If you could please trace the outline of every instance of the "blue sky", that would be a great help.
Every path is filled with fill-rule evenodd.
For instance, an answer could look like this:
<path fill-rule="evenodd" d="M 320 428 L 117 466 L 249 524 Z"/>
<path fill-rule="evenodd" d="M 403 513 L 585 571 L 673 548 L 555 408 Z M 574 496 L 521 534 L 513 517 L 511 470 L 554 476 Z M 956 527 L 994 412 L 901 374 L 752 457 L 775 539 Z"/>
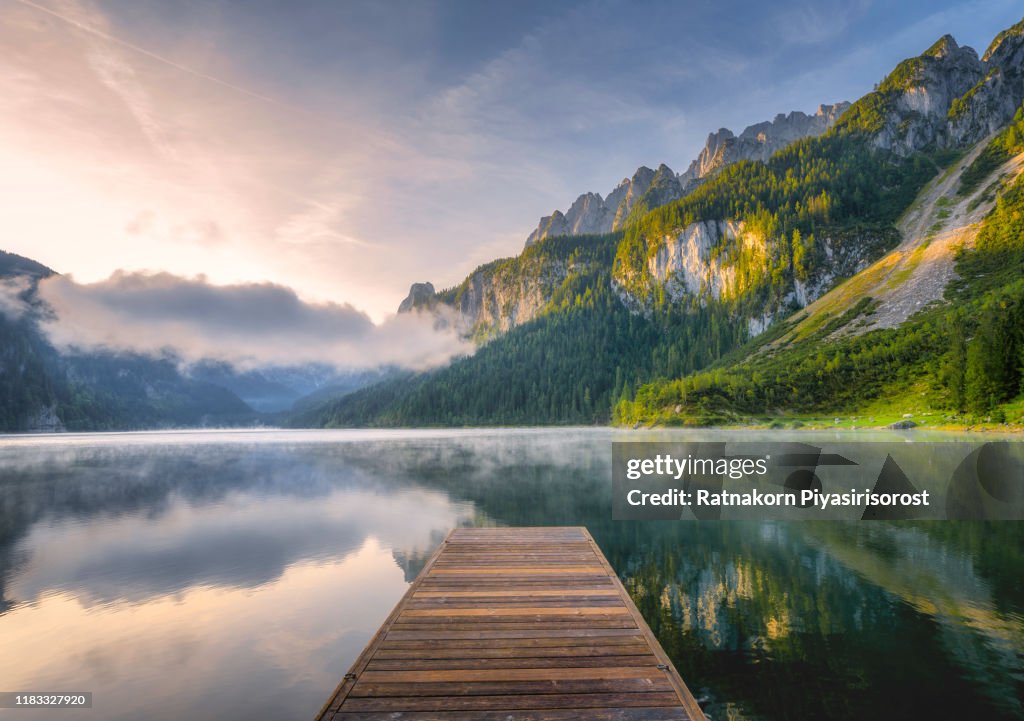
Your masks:
<path fill-rule="evenodd" d="M 304 301 L 349 303 L 378 321 L 394 309 L 413 280 L 453 285 L 481 262 L 516 253 L 539 217 L 591 190 L 604 194 L 641 164 L 684 170 L 710 131 L 726 126 L 736 131 L 775 114 L 860 97 L 902 58 L 919 53 L 946 32 L 981 52 L 997 31 L 1021 19 L 1019 2 L 876 2 L 852 0 L 813 2 L 625 2 L 610 0 L 551 2 L 326 2 L 98 0 L 5 0 L 0 35 L 11 60 L 0 73 L 0 90 L 9 101 L 0 113 L 0 189 L 11 201 L 0 212 L 7 236 L 0 247 L 38 259 L 85 282 L 101 281 L 116 271 L 161 271 L 214 284 L 270 282 L 292 287 Z"/>

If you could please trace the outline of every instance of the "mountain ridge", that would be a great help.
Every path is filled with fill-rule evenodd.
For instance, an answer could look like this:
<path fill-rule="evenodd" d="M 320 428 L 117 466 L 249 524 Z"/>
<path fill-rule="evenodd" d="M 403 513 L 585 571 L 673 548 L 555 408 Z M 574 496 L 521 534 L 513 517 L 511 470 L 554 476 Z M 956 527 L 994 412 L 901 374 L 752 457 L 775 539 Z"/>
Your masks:
<path fill-rule="evenodd" d="M 478 342 L 476 353 L 428 373 L 380 373 L 340 400 L 317 392 L 293 418 L 304 425 L 435 425 L 553 423 L 709 423 L 829 408 L 830 403 L 854 404 L 852 392 L 921 392 L 930 406 L 958 413 L 1016 413 L 1012 394 L 1021 392 L 1018 355 L 1024 365 L 1024 290 L 1021 286 L 1024 189 L 1017 175 L 1024 160 L 1024 21 L 998 34 L 982 57 L 948 35 L 895 67 L 873 90 L 840 113 L 822 110 L 823 133 L 801 136 L 765 157 L 729 161 L 728 147 L 767 153 L 768 137 L 757 124 L 738 136 L 709 136 L 708 152 L 685 183 L 666 165 L 640 169 L 605 197 L 584 193 L 561 218 L 562 233 L 550 222 L 518 255 L 484 264 L 451 289 L 416 282 L 398 310 L 404 313 L 435 313 Z M 276 404 L 290 382 L 288 374 L 239 375 L 210 366 L 188 379 L 173 359 L 57 352 L 41 334 L 31 311 L 0 312 L 0 421 L 7 430 L 109 429 L 251 422 L 259 417 L 239 394 Z M 54 271 L 28 259 L 0 253 L 4 290 L 30 299 L 35 284 Z M 786 123 L 806 123 L 791 112 Z"/>
<path fill-rule="evenodd" d="M 947 34 L 919 55 L 899 63 L 871 92 L 854 102 L 821 136 L 799 139 L 766 159 L 728 164 L 684 196 L 634 217 L 615 235 L 546 237 L 535 241 L 519 256 L 482 266 L 458 286 L 438 294 L 439 303 L 456 303 L 474 337 L 486 341 L 492 381 L 508 388 L 512 398 L 522 384 L 492 358 L 504 348 L 509 366 L 530 368 L 543 357 L 530 350 L 562 316 L 611 285 L 616 302 L 603 306 L 615 318 L 621 308 L 654 324 L 706 324 L 691 339 L 719 338 L 720 321 L 731 327 L 728 343 L 715 342 L 721 358 L 750 338 L 754 351 L 788 331 L 791 317 L 848 278 L 861 278 L 881 259 L 900 248 L 908 229 L 901 217 L 936 176 L 955 177 L 963 187 L 973 172 L 987 202 L 970 195 L 945 207 L 930 206 L 929 213 L 983 213 L 1004 190 L 993 185 L 991 167 L 978 168 L 987 136 L 1007 127 L 1024 98 L 1024 21 L 998 35 L 982 58 Z M 410 423 L 410 421 L 488 423 L 488 415 L 436 414 L 426 399 L 442 404 L 441 387 L 452 393 L 454 377 L 475 378 L 470 369 L 484 364 L 471 358 L 456 362 L 458 370 L 419 380 L 415 396 L 404 396 L 399 386 L 389 389 L 392 400 L 383 412 L 364 417 L 348 413 L 346 402 L 325 411 L 324 423 Z M 624 376 L 627 380 L 597 387 L 583 382 L 572 399 L 558 401 L 569 415 L 535 415 L 541 423 L 568 418 L 580 419 L 578 398 L 610 395 L 649 408 L 638 390 L 645 382 L 622 367 L 606 367 L 607 378 Z M 686 345 L 654 343 L 647 352 L 692 360 L 650 368 L 668 378 L 689 376 L 700 362 Z M 846 319 L 816 313 L 825 344 L 836 327 L 862 321 L 875 304 L 869 297 L 854 297 L 852 305 L 836 311 Z M 676 417 L 659 405 L 658 414 L 616 413 L 618 422 L 658 422 L 675 417 L 711 418 L 689 410 L 677 397 L 668 408 L 681 407 Z M 932 299 L 956 280 L 945 238 L 939 238 L 932 252 L 942 252 L 946 268 L 928 280 Z M 588 243 L 615 243 L 613 267 L 581 262 Z M 554 263 L 539 262 L 535 249 L 555 241 L 563 244 L 576 237 L 572 252 Z M 926 245 L 932 240 L 917 236 L 907 262 L 931 264 Z M 897 334 L 917 312 L 904 304 L 893 316 Z M 914 268 L 901 267 L 891 283 L 917 282 Z M 594 364 L 582 348 L 573 350 L 579 364 Z M 577 287 L 575 299 L 567 306 L 564 288 Z M 502 418 L 515 420 L 517 413 L 505 410 Z"/>
<path fill-rule="evenodd" d="M 638 204 L 643 203 L 646 211 L 680 198 L 704 180 L 727 165 L 742 160 L 765 160 L 778 150 L 799 138 L 819 135 L 827 130 L 850 105 L 847 101 L 830 105 L 820 105 L 814 114 L 808 115 L 800 111 L 777 114 L 773 120 L 760 122 L 747 127 L 737 136 L 725 127 L 710 133 L 701 151 L 684 172 L 677 175 L 664 162 L 655 170 L 641 165 L 631 177 L 624 178 L 604 199 L 599 193 L 587 192 L 580 195 L 565 212 L 556 209 L 550 216 L 543 216 L 526 241 L 526 247 L 547 237 L 558 235 L 602 234 L 622 229 Z"/>

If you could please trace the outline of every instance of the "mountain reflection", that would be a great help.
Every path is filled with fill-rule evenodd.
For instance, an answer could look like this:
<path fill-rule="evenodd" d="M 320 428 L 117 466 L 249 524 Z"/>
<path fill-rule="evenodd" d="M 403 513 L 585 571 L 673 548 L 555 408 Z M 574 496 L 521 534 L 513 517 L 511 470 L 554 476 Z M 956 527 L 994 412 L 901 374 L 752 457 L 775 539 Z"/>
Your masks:
<path fill-rule="evenodd" d="M 610 518 L 610 431 L 556 430 L 357 433 L 176 434 L 0 444 L 0 638 L 13 652 L 0 661 L 0 675 L 22 686 L 78 687 L 102 694 L 108 705 L 81 718 L 183 718 L 245 718 L 254 703 L 266 719 L 312 715 L 449 529 L 461 525 L 587 525 L 680 671 L 714 719 L 1024 718 L 1020 702 L 1024 685 L 1024 531 L 1020 523 L 928 522 L 911 523 L 613 522 Z"/>
<path fill-rule="evenodd" d="M 395 484 L 378 477 L 368 477 L 344 464 L 341 450 L 325 447 L 267 446 L 108 448 L 65 449 L 56 457 L 43 451 L 22 457 L 4 469 L 2 493 L 4 553 L 0 555 L 5 605 L 30 601 L 49 591 L 71 589 L 83 603 L 108 603 L 116 600 L 143 601 L 150 597 L 174 593 L 193 585 L 256 587 L 278 578 L 290 564 L 300 560 L 338 558 L 356 550 L 371 536 L 406 553 L 432 550 L 451 526 L 457 525 L 465 510 L 453 507 L 442 493 Z"/>

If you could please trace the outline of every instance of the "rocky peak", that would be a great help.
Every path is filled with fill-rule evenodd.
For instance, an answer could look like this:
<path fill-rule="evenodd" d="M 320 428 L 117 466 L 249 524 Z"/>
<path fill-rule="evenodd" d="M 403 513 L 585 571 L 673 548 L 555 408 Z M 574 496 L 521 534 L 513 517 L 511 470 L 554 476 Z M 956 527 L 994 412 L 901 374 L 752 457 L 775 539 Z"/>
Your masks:
<path fill-rule="evenodd" d="M 643 212 L 669 203 L 680 198 L 685 194 L 683 185 L 674 171 L 665 164 L 661 164 L 654 173 L 645 191 L 629 209 L 629 213 L 637 211 Z"/>
<path fill-rule="evenodd" d="M 527 247 L 544 238 L 561 235 L 603 234 L 619 229 L 624 224 L 632 209 L 648 190 L 657 177 L 657 172 L 645 166 L 640 166 L 630 178 L 623 179 L 604 199 L 600 194 L 590 192 L 580 195 L 565 213 L 557 210 L 550 215 L 542 217 L 537 227 L 529 236 L 526 243 Z"/>
<path fill-rule="evenodd" d="M 772 121 L 766 121 L 749 126 L 737 136 L 726 127 L 710 134 L 701 152 L 679 179 L 686 189 L 704 180 L 731 163 L 743 160 L 766 160 L 779 150 L 799 139 L 823 134 L 850 105 L 847 101 L 830 105 L 820 105 L 814 115 L 808 115 L 800 111 L 776 115 Z"/>
<path fill-rule="evenodd" d="M 973 48 L 959 45 L 951 35 L 944 35 L 919 56 L 903 61 L 885 78 L 876 91 L 859 102 L 857 111 L 850 114 L 852 131 L 869 133 L 875 146 L 904 155 L 931 148 L 958 147 L 976 142 L 1007 123 L 1024 98 L 1024 21 L 998 34 L 981 59 Z"/>
<path fill-rule="evenodd" d="M 400 304 L 398 309 L 398 313 L 408 313 L 416 309 L 432 307 L 436 302 L 436 295 L 434 286 L 429 282 L 422 283 L 413 283 L 407 296 Z"/>
<path fill-rule="evenodd" d="M 952 35 L 946 34 L 932 45 L 923 55 L 929 56 L 941 59 L 960 50 L 960 47 Z M 965 48 L 973 53 L 973 49 Z"/>
<path fill-rule="evenodd" d="M 1004 43 L 1011 47 L 1010 54 L 1016 49 L 1020 49 L 1022 40 L 1024 40 L 1024 20 L 1021 21 L 1007 29 L 1002 31 L 995 37 L 983 56 L 982 60 L 989 63 L 995 55 L 999 54 L 1005 57 L 1008 53 L 1005 52 Z"/>
<path fill-rule="evenodd" d="M 635 208 L 641 210 L 655 208 L 681 198 L 703 180 L 729 164 L 743 159 L 764 160 L 796 139 L 823 134 L 850 105 L 844 102 L 831 105 L 821 105 L 813 116 L 798 111 L 778 115 L 772 120 L 749 126 L 738 137 L 726 127 L 710 134 L 701 152 L 684 173 L 677 175 L 664 163 L 655 170 L 645 166 L 638 168 L 631 177 L 624 179 L 602 199 L 600 194 L 590 192 L 579 196 L 566 212 L 554 211 L 551 215 L 542 217 L 537 227 L 526 240 L 527 247 L 544 238 L 561 235 L 600 234 L 622 229 Z"/>

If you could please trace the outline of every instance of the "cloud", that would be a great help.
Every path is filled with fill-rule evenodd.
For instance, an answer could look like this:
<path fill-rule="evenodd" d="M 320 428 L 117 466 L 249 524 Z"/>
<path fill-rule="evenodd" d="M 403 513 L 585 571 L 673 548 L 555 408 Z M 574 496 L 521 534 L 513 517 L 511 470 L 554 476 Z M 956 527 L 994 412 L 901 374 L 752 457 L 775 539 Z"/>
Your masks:
<path fill-rule="evenodd" d="M 31 289 L 31 280 L 26 276 L 16 276 L 5 278 L 0 278 L 0 315 L 14 321 L 20 319 L 27 311 L 29 307 L 25 299 L 25 295 Z"/>
<path fill-rule="evenodd" d="M 588 190 L 605 193 L 640 164 L 685 167 L 713 128 L 741 128 L 794 108 L 811 112 L 819 103 L 855 98 L 902 58 L 939 37 L 931 28 L 921 37 L 918 23 L 985 38 L 1019 17 L 1013 1 L 880 3 L 864 0 L 788 0 L 757 4 L 742 0 L 521 2 L 501 8 L 471 3 L 306 2 L 294 4 L 99 2 L 95 0 L 21 0 L 0 13 L 0 95 L 5 101 L 0 117 L 0 218 L 5 248 L 97 282 L 116 269 L 158 269 L 187 278 L 202 272 L 218 285 L 266 281 L 298 289 L 304 298 L 354 303 L 382 322 L 413 280 L 429 279 L 438 287 L 456 284 L 477 265 L 518 251 L 537 218 Z"/>
<path fill-rule="evenodd" d="M 304 302 L 290 287 L 269 283 L 214 285 L 202 276 L 187 278 L 165 273 L 132 273 L 119 271 L 104 281 L 82 285 L 69 276 L 56 276 L 40 281 L 38 295 L 54 313 L 40 323 L 53 344 L 63 350 L 133 352 L 150 355 L 172 354 L 187 363 L 208 359 L 221 360 L 242 368 L 317 362 L 341 368 L 367 368 L 391 364 L 420 370 L 445 363 L 455 356 L 472 352 L 472 347 L 457 335 L 452 324 L 429 314 L 407 314 L 392 316 L 378 324 L 349 304 Z"/>

